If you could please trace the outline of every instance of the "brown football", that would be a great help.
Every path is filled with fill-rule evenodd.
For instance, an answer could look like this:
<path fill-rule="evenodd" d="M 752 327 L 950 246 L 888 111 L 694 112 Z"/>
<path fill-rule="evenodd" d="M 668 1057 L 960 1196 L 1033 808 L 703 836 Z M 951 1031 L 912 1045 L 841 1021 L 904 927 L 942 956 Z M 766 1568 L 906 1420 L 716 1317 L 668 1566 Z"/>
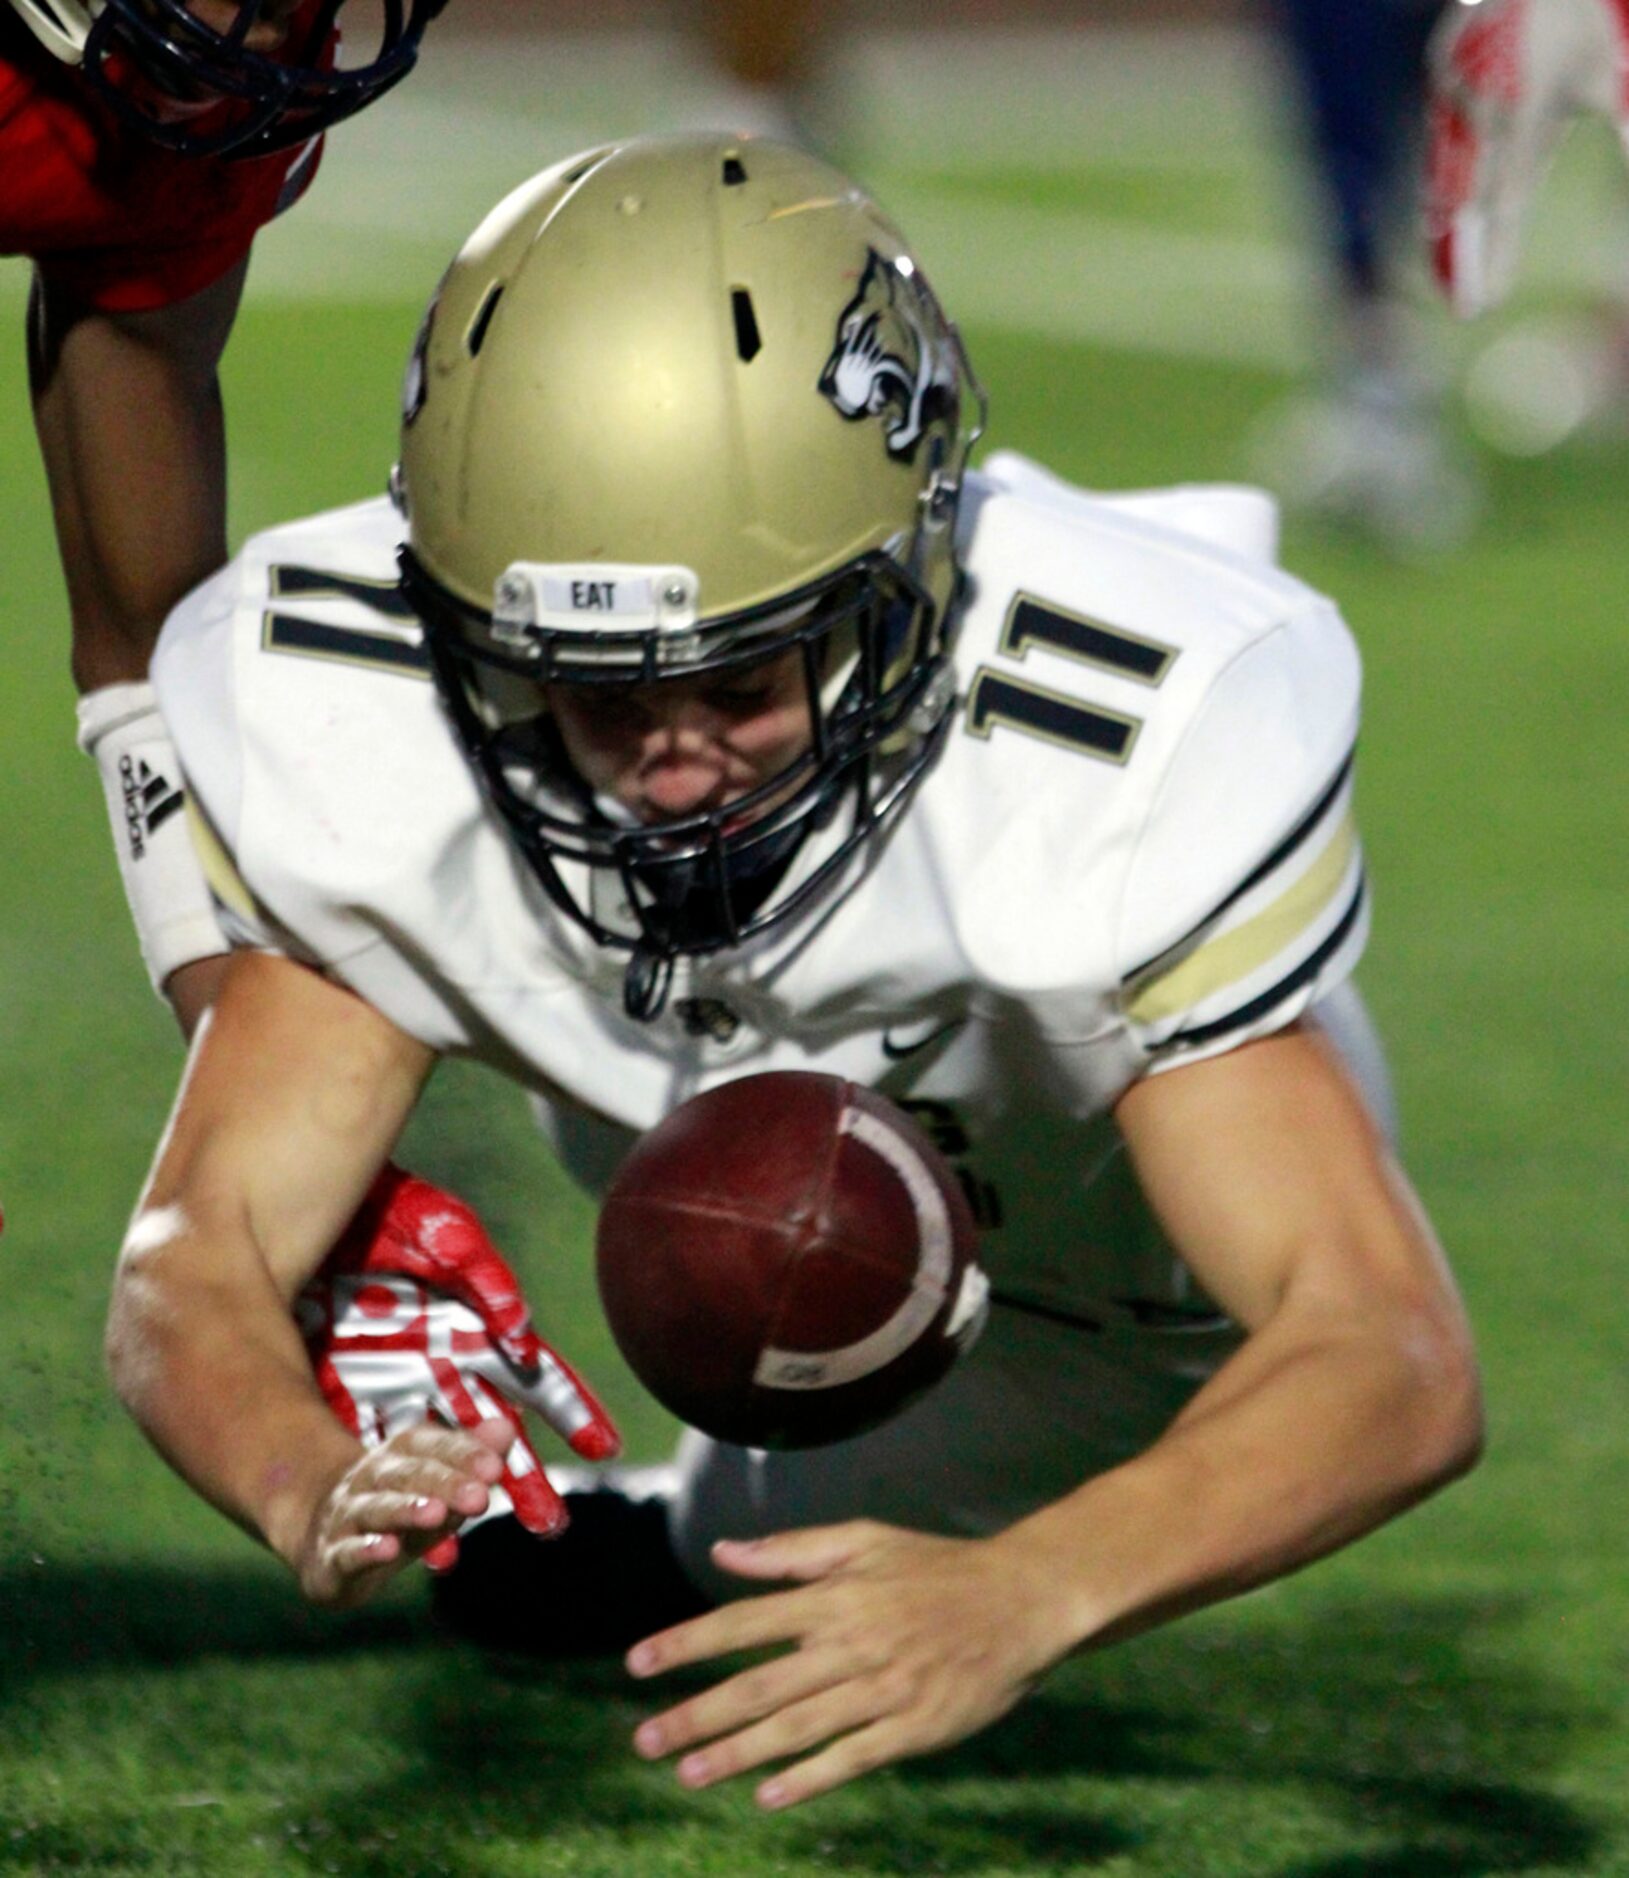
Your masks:
<path fill-rule="evenodd" d="M 685 1422 L 727 1442 L 752 1447 L 802 1447 L 843 1439 L 882 1422 L 945 1374 L 982 1326 L 987 1286 L 976 1262 L 976 1224 L 951 1168 L 913 1121 L 877 1093 L 834 1076 L 807 1072 L 774 1072 L 741 1078 L 689 1100 L 641 1139 L 616 1172 L 599 1217 L 597 1279 L 611 1329 L 631 1368 L 660 1401 Z"/>

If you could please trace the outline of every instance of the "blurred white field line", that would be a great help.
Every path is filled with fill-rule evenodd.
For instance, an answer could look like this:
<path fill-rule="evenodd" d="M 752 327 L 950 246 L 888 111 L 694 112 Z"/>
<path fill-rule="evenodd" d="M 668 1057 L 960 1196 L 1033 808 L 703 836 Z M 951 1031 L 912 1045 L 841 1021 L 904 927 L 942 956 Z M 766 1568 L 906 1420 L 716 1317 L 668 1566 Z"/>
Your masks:
<path fill-rule="evenodd" d="M 1286 171 L 1279 73 L 1262 36 L 1242 29 L 864 35 L 835 47 L 814 111 L 912 234 L 957 316 L 969 326 L 1297 371 L 1308 363 L 1312 331 L 1308 255 L 1298 233 L 1299 179 Z M 266 298 L 317 294 L 373 300 L 428 290 L 458 241 L 501 193 L 546 162 L 613 135 L 713 121 L 733 110 L 687 39 L 643 34 L 513 39 L 441 35 L 409 86 L 331 140 L 326 174 L 296 219 L 263 237 L 251 291 Z M 1188 174 L 1205 186 L 1222 173 L 1245 195 L 1278 211 L 1284 234 L 1220 227 L 1205 233 L 1052 206 L 1023 209 L 933 187 L 931 174 L 984 168 L 1075 174 L 1095 167 Z M 1605 291 L 1626 273 L 1623 244 L 1603 240 L 1598 190 L 1575 181 L 1548 191 L 1529 266 L 1559 290 Z"/>
<path fill-rule="evenodd" d="M 846 45 L 816 100 L 851 156 L 907 228 L 954 312 L 968 326 L 1294 369 L 1305 355 L 1302 268 L 1294 248 L 1228 232 L 1182 232 L 1060 208 L 972 200 L 921 179 L 930 170 L 1016 167 L 1072 173 L 1096 163 L 1206 175 L 1263 164 L 1266 114 L 1248 39 L 1242 34 L 959 34 L 940 37 L 885 35 Z M 323 176 L 295 218 L 262 237 L 250 289 L 259 298 L 394 299 L 429 289 L 458 241 L 499 195 L 546 162 L 613 135 L 717 120 L 732 109 L 685 40 L 657 34 L 539 40 L 445 39 L 390 104 L 332 138 Z"/>
<path fill-rule="evenodd" d="M 909 232 L 953 316 L 968 329 L 1007 331 L 1066 342 L 1089 342 L 1114 349 L 1296 371 L 1310 361 L 1304 266 L 1294 251 L 1244 237 L 1198 235 L 1062 210 L 972 205 L 911 183 L 890 188 L 887 203 Z"/>
<path fill-rule="evenodd" d="M 953 312 L 967 327 L 1296 372 L 1309 363 L 1315 329 L 1307 252 L 1297 233 L 1298 178 L 1286 172 L 1276 69 L 1260 36 L 1242 29 L 856 35 L 835 48 L 814 112 L 910 233 Z M 499 196 L 545 163 L 610 136 L 717 120 L 733 110 L 687 40 L 663 33 L 502 37 L 434 32 L 422 68 L 387 104 L 335 133 L 311 197 L 259 241 L 249 291 L 259 301 L 412 302 L 426 295 L 458 243 Z M 1192 176 L 1202 190 L 1220 175 L 1241 200 L 1278 208 L 1284 233 L 1222 225 L 1205 232 L 1052 205 L 1025 206 L 935 185 L 933 175 L 981 169 L 1073 175 L 1096 169 Z M 1621 292 L 1629 273 L 1629 209 L 1617 234 L 1603 211 L 1599 155 L 1567 153 L 1535 229 L 1526 277 L 1573 296 Z M 22 296 L 26 265 L 0 261 L 0 299 Z"/>

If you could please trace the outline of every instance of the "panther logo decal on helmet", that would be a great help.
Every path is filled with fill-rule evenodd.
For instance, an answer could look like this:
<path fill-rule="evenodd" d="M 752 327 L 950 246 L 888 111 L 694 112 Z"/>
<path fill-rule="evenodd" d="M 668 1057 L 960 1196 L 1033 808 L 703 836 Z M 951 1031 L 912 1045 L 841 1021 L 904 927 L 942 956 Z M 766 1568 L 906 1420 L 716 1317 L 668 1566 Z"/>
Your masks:
<path fill-rule="evenodd" d="M 839 315 L 835 343 L 819 377 L 818 388 L 846 421 L 882 416 L 889 453 L 910 463 L 925 433 L 955 405 L 960 365 L 946 333 L 945 322 L 928 287 L 908 261 L 895 263 L 868 247 L 867 262 L 856 293 Z"/>

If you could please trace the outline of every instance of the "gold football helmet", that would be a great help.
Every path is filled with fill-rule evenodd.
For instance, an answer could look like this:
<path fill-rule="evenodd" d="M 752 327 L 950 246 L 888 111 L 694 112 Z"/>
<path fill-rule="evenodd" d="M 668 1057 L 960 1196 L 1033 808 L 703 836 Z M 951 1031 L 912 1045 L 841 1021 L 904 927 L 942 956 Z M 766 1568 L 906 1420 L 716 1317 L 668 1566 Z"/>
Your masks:
<path fill-rule="evenodd" d="M 428 311 L 407 375 L 398 491 L 410 528 L 402 565 L 452 718 L 493 799 L 553 901 L 602 943 L 630 951 L 627 1005 L 645 1016 L 659 1009 L 674 956 L 735 945 L 805 905 L 896 818 L 942 742 L 951 701 L 946 629 L 957 587 L 954 510 L 983 403 L 962 347 L 899 233 L 857 185 L 810 155 L 777 143 L 707 134 L 638 139 L 582 154 L 532 179 L 493 210 L 455 259 Z M 799 646 L 814 728 L 811 749 L 755 795 L 721 810 L 633 828 L 594 802 L 551 727 L 543 685 L 645 685 L 748 665 Z M 830 829 L 815 866 L 791 864 L 811 834 Z"/>

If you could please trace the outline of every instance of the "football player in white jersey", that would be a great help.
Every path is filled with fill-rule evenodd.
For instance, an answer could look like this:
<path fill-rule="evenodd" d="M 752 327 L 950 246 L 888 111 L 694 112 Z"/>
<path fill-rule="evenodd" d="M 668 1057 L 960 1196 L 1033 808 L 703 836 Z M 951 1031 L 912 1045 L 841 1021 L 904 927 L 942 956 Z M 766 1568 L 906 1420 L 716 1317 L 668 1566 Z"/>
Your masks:
<path fill-rule="evenodd" d="M 696 1091 L 758 1070 L 805 1066 L 873 1084 L 928 1123 L 977 1203 L 995 1301 L 984 1338 L 942 1386 L 888 1427 L 828 1451 L 759 1455 L 689 1438 L 663 1525 L 690 1585 L 735 1599 L 638 1641 L 628 1659 L 638 1676 L 779 1640 L 791 1651 L 645 1722 L 635 1744 L 697 1786 L 780 1761 L 759 1800 L 786 1806 L 887 1761 L 955 1741 L 1006 1710 L 1059 1658 L 1263 1582 L 1355 1538 L 1469 1466 L 1480 1438 L 1475 1362 L 1451 1278 L 1339 1043 L 1363 1050 L 1350 989 L 1368 905 L 1350 805 L 1358 659 L 1334 608 L 1263 557 L 1271 516 L 1249 492 L 1095 500 L 1011 456 L 966 466 L 983 404 L 960 344 L 897 230 L 849 180 L 788 146 L 697 136 L 610 145 L 541 174 L 492 211 L 443 278 L 409 369 L 397 503 L 372 502 L 263 534 L 171 618 L 154 669 L 223 916 L 243 948 L 191 1063 L 119 1268 L 109 1337 L 116 1386 L 154 1441 L 197 1489 L 277 1550 L 317 1600 L 350 1602 L 478 1512 L 497 1465 L 476 1432 L 408 1429 L 366 1452 L 323 1406 L 288 1311 L 373 1178 L 440 1053 L 473 1054 L 527 1086 L 568 1164 L 592 1182 L 638 1133 Z M 532 1550 L 537 1604 L 556 1597 L 570 1538 Z M 451 1580 L 494 1602 L 479 1548 L 475 1531 Z"/>

